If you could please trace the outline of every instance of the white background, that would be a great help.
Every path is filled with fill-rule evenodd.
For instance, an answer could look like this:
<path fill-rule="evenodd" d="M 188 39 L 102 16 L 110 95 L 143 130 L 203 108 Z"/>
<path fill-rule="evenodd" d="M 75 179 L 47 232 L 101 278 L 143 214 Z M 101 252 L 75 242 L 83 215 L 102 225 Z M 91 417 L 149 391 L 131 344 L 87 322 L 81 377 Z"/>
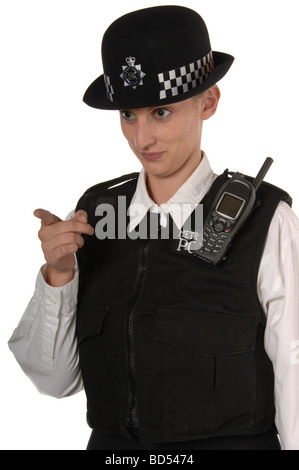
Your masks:
<path fill-rule="evenodd" d="M 202 147 L 207 153 L 215 172 L 219 173 L 228 167 L 254 176 L 267 156 L 274 158 L 274 163 L 265 179 L 287 190 L 293 196 L 295 212 L 299 213 L 298 169 L 298 40 L 298 0 L 203 0 L 180 2 L 129 0 L 122 2 L 107 2 L 100 0 L 0 0 L 0 18 L 1 70 L 0 74 L 1 118 L 1 177 L 0 181 L 1 201 L 1 323 L 0 328 L 1 350 L 0 449 L 5 450 L 76 450 L 85 449 L 90 433 L 85 421 L 85 396 L 83 392 L 73 397 L 60 400 L 40 395 L 22 372 L 7 347 L 7 342 L 32 295 L 36 276 L 43 259 L 37 234 L 39 222 L 32 214 L 36 207 L 46 208 L 63 218 L 72 210 L 83 191 L 94 184 L 141 168 L 120 132 L 117 112 L 94 110 L 82 103 L 82 96 L 87 87 L 101 72 L 100 46 L 103 33 L 114 19 L 132 10 L 162 4 L 180 4 L 197 10 L 207 22 L 213 49 L 234 55 L 236 60 L 228 75 L 219 83 L 222 96 L 217 114 L 205 124 Z"/>

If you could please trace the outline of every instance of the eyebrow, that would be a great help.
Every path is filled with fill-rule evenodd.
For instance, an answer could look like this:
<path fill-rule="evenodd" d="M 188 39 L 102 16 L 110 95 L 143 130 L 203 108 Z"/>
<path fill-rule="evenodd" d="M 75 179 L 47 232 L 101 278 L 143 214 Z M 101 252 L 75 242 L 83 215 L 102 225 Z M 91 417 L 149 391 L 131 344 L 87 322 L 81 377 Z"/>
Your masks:
<path fill-rule="evenodd" d="M 172 105 L 158 105 L 156 106 L 151 107 L 135 108 L 124 108 L 119 110 L 119 112 L 121 112 L 128 111 L 133 112 L 140 109 L 144 109 L 149 112 L 149 111 L 159 109 L 165 109 Z"/>

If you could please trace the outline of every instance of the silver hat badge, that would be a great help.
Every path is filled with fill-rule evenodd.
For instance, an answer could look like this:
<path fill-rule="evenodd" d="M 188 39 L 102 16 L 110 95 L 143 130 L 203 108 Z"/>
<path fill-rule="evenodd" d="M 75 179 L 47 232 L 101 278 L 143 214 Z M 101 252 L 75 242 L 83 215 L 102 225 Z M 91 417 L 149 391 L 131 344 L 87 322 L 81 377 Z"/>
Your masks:
<path fill-rule="evenodd" d="M 134 89 L 136 89 L 138 85 L 143 85 L 143 78 L 146 74 L 142 72 L 140 63 L 139 65 L 135 65 L 135 61 L 136 61 L 135 57 L 126 57 L 127 66 L 122 66 L 123 72 L 120 76 L 124 81 L 124 86 L 130 86 Z"/>

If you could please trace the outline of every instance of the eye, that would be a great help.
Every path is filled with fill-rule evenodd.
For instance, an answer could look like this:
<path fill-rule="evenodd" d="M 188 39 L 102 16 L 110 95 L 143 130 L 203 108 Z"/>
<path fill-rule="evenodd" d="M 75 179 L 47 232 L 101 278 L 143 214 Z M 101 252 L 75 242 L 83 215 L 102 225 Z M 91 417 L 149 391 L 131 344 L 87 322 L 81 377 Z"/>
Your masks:
<path fill-rule="evenodd" d="M 164 119 L 168 117 L 171 113 L 172 112 L 168 110 L 163 108 L 160 108 L 156 110 L 155 111 L 154 113 L 155 115 L 158 119 Z"/>
<path fill-rule="evenodd" d="M 135 114 L 130 111 L 126 110 L 122 111 L 121 110 L 121 115 L 124 120 L 127 121 L 131 121 L 135 119 L 136 118 Z"/>

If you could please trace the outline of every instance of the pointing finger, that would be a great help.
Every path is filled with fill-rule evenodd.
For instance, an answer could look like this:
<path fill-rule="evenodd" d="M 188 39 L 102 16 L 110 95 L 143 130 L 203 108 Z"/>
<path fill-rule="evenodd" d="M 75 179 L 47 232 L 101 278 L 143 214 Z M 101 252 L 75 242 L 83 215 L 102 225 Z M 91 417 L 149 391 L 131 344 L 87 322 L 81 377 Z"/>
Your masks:
<path fill-rule="evenodd" d="M 41 219 L 41 225 L 44 226 L 48 226 L 61 221 L 61 219 L 55 215 L 48 211 L 43 209 L 38 209 L 34 211 L 35 218 L 36 217 L 40 219 Z"/>

